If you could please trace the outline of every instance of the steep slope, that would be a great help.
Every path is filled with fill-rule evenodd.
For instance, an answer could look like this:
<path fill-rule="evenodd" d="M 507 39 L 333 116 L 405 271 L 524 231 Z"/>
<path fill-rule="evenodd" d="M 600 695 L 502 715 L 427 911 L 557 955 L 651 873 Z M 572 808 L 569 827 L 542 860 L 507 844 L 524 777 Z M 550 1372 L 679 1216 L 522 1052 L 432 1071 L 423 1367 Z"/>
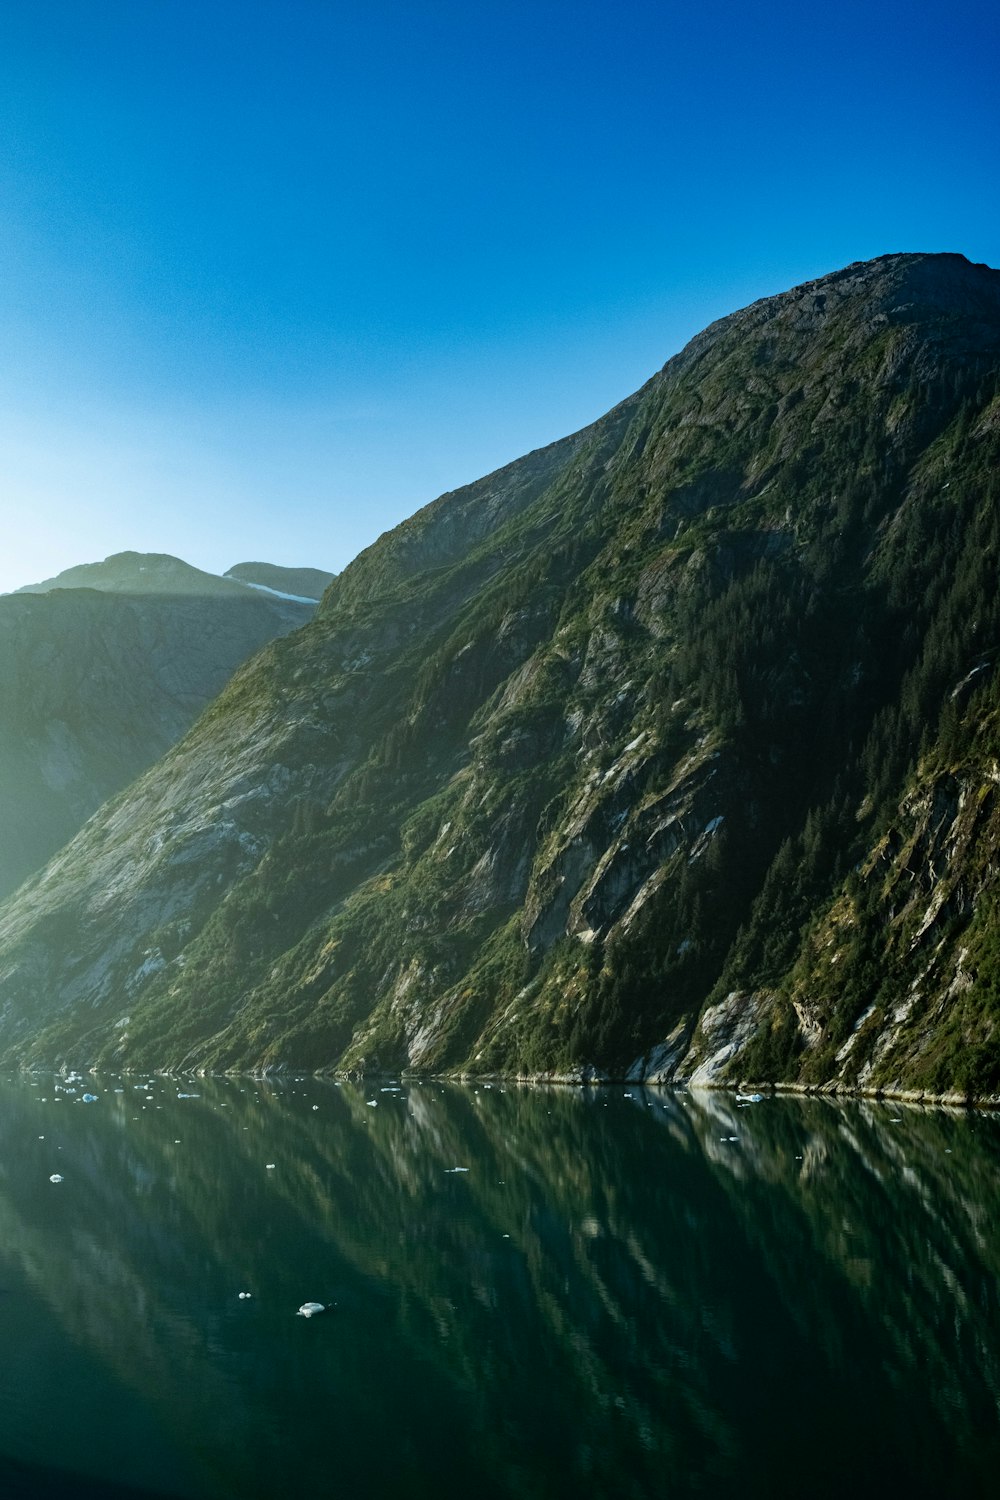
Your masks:
<path fill-rule="evenodd" d="M 935 739 L 925 750 L 901 800 L 881 824 L 860 859 L 817 910 L 790 951 L 792 961 L 769 972 L 735 971 L 730 978 L 747 986 L 725 991 L 705 1011 L 684 1067 L 698 1083 L 759 1078 L 813 1088 L 947 1094 L 983 1099 L 1000 1097 L 1000 687 L 993 648 L 948 694 Z M 788 848 L 779 863 L 786 893 L 805 883 L 802 853 Z M 774 923 L 761 909 L 753 918 L 757 925 Z M 995 575 L 997 552 L 993 547 L 987 561 Z"/>
<path fill-rule="evenodd" d="M 884 835 L 922 741 L 935 745 L 955 687 L 1000 643 L 996 564 L 1000 274 L 953 256 L 901 255 L 850 267 L 713 324 L 636 394 L 589 428 L 438 501 L 381 540 L 333 582 L 313 623 L 255 658 L 160 765 L 104 811 L 0 912 L 0 1046 L 8 1060 L 140 1061 L 155 1066 L 365 1065 L 645 1073 L 713 1071 L 768 1035 L 776 1067 L 791 1068 L 801 1049 L 779 1000 L 803 939 L 854 863 Z"/>
<path fill-rule="evenodd" d="M 0 598 L 0 699 L 5 707 L 0 732 L 0 894 L 6 894 L 61 847 L 106 798 L 124 787 L 176 742 L 247 657 L 273 638 L 303 624 L 313 613 L 311 607 L 264 596 L 195 569 L 175 558 L 129 553 L 75 569 L 52 581 L 51 591 L 40 593 L 41 585 Z"/>

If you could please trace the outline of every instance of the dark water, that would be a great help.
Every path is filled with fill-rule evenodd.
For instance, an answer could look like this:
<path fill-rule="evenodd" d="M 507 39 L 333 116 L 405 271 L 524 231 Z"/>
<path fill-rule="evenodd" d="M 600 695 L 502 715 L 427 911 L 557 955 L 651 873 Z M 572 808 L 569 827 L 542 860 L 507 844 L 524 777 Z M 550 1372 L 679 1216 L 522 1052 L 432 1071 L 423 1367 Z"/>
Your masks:
<path fill-rule="evenodd" d="M 1000 1464 L 1000 1118 L 785 1098 L 740 1108 L 730 1095 L 681 1096 L 620 1086 L 598 1091 L 405 1086 L 399 1093 L 314 1082 L 103 1080 L 95 1104 L 55 1090 L 51 1079 L 0 1084 L 0 1494 L 9 1495 L 241 1497 L 362 1495 L 524 1497 L 717 1495 L 734 1484 L 744 1494 L 993 1493 Z M 310 1321 L 295 1314 L 311 1298 L 337 1307 Z"/>

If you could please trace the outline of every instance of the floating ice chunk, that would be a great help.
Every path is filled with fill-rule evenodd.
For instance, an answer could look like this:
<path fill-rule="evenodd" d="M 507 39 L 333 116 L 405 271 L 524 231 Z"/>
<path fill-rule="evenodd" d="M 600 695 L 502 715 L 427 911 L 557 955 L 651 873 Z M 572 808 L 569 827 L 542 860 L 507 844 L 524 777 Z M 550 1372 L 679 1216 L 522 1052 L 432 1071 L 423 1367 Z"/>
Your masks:
<path fill-rule="evenodd" d="M 237 1295 L 239 1300 L 248 1300 L 252 1298 L 252 1294 L 248 1292 L 241 1292 Z"/>
<path fill-rule="evenodd" d="M 181 1099 L 196 1098 L 200 1097 L 200 1094 L 194 1093 L 178 1092 L 177 1098 Z"/>
<path fill-rule="evenodd" d="M 377 1100 L 370 1100 L 366 1102 L 368 1107 L 377 1107 Z"/>
<path fill-rule="evenodd" d="M 319 1106 L 317 1105 L 313 1105 L 312 1108 L 313 1111 L 317 1111 L 319 1110 Z"/>
<path fill-rule="evenodd" d="M 64 1180 L 63 1175 L 56 1173 L 50 1175 L 49 1181 L 52 1183 L 59 1183 Z"/>
<path fill-rule="evenodd" d="M 275 1169 L 276 1164 L 272 1163 L 268 1163 L 270 1164 L 266 1164 L 266 1169 L 271 1170 Z"/>
<path fill-rule="evenodd" d="M 310 1301 L 303 1304 L 298 1310 L 298 1315 L 309 1318 L 322 1313 L 326 1310 L 325 1305 L 314 1301 Z"/>
<path fill-rule="evenodd" d="M 85 1093 L 82 1097 L 82 1102 L 89 1103 L 98 1101 L 98 1096 L 90 1093 Z"/>
<path fill-rule="evenodd" d="M 467 1167 L 459 1167 L 457 1166 L 450 1169 L 445 1169 L 446 1174 L 451 1173 L 467 1173 L 471 1170 Z"/>

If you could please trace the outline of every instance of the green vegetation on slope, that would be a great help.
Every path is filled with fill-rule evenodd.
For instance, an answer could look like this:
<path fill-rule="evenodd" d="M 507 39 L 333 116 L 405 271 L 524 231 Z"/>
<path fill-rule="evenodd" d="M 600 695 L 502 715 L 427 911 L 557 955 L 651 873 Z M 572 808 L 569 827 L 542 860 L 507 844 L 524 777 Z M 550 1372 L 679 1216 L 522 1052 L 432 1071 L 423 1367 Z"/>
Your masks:
<path fill-rule="evenodd" d="M 991 1026 L 963 1020 L 956 1049 L 903 1057 L 871 1019 L 852 1029 L 887 978 L 880 944 L 888 918 L 866 873 L 926 768 L 972 754 L 1000 635 L 996 596 L 1000 275 L 953 257 L 899 256 L 848 269 L 716 323 L 633 397 L 589 429 L 440 500 L 374 546 L 329 587 L 317 620 L 243 670 L 179 748 L 65 851 L 58 866 L 0 913 L 0 1044 L 8 1057 L 219 1067 L 294 1064 L 544 1071 L 704 1069 L 825 1083 L 853 1056 L 886 1077 L 944 1088 L 991 1087 Z M 831 920 L 857 936 L 824 989 L 812 960 Z M 923 1018 L 944 1039 L 958 1011 Z M 870 1016 L 887 1016 L 888 990 Z"/>

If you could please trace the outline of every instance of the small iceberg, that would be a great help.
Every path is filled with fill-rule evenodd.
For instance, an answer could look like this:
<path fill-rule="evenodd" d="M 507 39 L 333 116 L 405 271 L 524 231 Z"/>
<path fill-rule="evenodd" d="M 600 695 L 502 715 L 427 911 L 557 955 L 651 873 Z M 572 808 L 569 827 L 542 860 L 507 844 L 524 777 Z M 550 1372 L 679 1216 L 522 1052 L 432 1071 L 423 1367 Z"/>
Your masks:
<path fill-rule="evenodd" d="M 326 1310 L 325 1305 L 314 1301 L 309 1301 L 300 1306 L 297 1315 L 309 1318 L 322 1313 Z"/>
<path fill-rule="evenodd" d="M 82 1102 L 87 1103 L 98 1102 L 98 1096 L 90 1093 L 84 1093 L 82 1097 Z"/>
<path fill-rule="evenodd" d="M 56 1173 L 50 1175 L 49 1180 L 52 1183 L 59 1183 L 64 1180 L 63 1175 Z"/>

